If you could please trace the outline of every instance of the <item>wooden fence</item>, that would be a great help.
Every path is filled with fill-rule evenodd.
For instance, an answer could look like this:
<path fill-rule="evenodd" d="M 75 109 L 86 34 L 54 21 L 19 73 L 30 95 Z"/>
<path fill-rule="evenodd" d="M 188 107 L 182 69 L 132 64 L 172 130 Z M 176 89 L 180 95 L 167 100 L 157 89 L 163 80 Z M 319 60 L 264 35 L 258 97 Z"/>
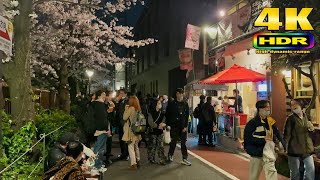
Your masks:
<path fill-rule="evenodd" d="M 53 91 L 44 90 L 38 89 L 34 89 L 34 95 L 37 95 L 38 97 L 39 98 L 35 100 L 35 103 L 46 109 L 58 108 L 58 101 L 57 92 Z M 2 86 L 3 90 L 4 104 L 5 104 L 4 109 L 6 113 L 11 114 L 11 105 L 10 98 L 9 87 L 5 86 Z"/>

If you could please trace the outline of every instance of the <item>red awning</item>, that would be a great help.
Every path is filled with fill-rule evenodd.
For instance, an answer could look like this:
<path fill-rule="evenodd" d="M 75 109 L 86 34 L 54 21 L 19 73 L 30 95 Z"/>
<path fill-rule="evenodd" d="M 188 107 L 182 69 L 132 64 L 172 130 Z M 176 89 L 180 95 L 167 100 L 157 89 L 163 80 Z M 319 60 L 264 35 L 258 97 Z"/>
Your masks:
<path fill-rule="evenodd" d="M 234 64 L 233 66 L 218 73 L 199 82 L 202 84 L 220 84 L 229 83 L 248 82 L 255 82 L 262 81 L 266 80 L 266 75 L 259 73 L 238 65 Z"/>

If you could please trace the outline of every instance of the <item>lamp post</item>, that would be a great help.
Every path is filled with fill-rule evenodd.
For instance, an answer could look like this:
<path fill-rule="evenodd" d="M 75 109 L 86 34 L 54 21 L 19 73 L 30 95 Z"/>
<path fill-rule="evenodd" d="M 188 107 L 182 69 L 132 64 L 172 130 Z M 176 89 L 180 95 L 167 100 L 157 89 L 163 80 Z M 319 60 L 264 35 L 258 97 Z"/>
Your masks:
<path fill-rule="evenodd" d="M 91 70 L 86 70 L 86 73 L 89 78 L 89 94 L 91 94 L 91 77 L 93 76 L 94 72 Z"/>

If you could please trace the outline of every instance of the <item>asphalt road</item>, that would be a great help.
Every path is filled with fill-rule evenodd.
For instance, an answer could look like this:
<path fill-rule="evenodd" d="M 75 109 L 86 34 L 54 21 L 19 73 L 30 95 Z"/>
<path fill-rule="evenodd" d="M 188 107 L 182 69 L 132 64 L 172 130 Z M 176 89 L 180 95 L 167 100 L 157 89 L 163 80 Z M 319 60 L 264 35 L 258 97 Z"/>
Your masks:
<path fill-rule="evenodd" d="M 141 156 L 141 167 L 137 171 L 133 171 L 128 169 L 129 165 L 129 161 L 118 161 L 113 163 L 108 169 L 103 179 L 122 180 L 210 180 L 214 179 L 219 180 L 225 179 L 220 176 L 216 172 L 213 168 L 207 165 L 189 154 L 189 159 L 193 166 L 186 166 L 179 164 L 182 158 L 180 149 L 177 146 L 174 156 L 174 162 L 171 163 L 164 166 L 152 164 L 148 163 L 147 158 L 147 150 L 143 143 L 140 149 Z M 117 146 L 120 144 L 114 143 L 113 147 L 112 152 L 115 156 L 119 154 L 120 150 Z M 168 146 L 165 147 L 165 153 L 169 152 L 168 151 Z"/>

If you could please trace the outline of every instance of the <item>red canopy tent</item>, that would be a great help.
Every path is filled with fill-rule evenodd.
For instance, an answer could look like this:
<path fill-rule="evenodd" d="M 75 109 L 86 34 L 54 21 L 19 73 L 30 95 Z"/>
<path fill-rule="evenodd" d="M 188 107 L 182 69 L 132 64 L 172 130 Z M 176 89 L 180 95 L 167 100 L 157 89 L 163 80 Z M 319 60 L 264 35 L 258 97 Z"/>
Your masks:
<path fill-rule="evenodd" d="M 236 83 L 236 89 L 238 89 L 237 87 L 237 83 L 242 82 L 255 82 L 262 81 L 266 80 L 266 75 L 262 74 L 257 72 L 235 64 L 233 66 L 207 78 L 198 82 L 201 84 L 217 84 L 232 83 Z M 237 109 L 239 109 L 238 106 Z"/>
<path fill-rule="evenodd" d="M 204 84 L 219 84 L 230 83 L 249 82 L 255 82 L 262 81 L 266 80 L 266 75 L 259 73 L 238 65 L 234 64 L 233 66 L 218 73 L 212 76 L 200 81 L 199 83 Z"/>

